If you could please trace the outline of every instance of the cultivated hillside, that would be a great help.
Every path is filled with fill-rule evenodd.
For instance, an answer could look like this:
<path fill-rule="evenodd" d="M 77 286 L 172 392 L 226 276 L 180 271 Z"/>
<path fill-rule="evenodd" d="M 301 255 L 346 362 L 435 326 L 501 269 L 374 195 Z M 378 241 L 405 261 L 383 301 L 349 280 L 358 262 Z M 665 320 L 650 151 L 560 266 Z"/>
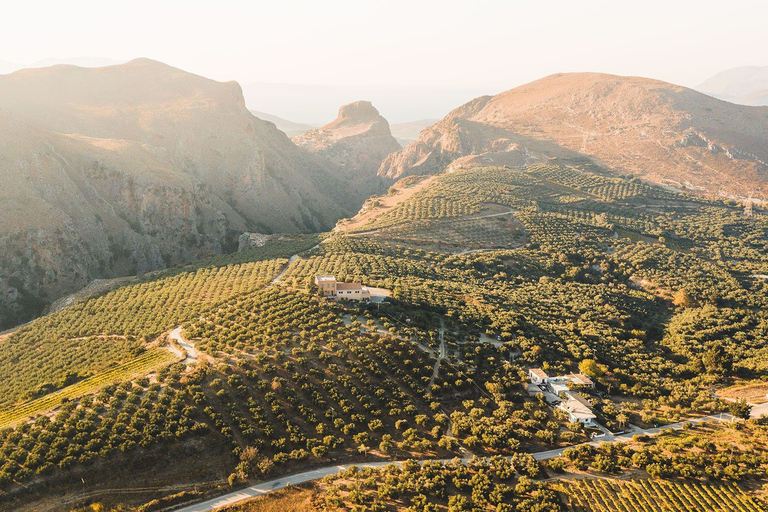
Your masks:
<path fill-rule="evenodd" d="M 388 122 L 381 116 L 376 108 L 368 101 L 359 101 L 341 107 L 337 119 L 322 127 L 293 138 L 294 142 L 301 148 L 327 159 L 334 168 L 338 169 L 338 176 L 351 187 L 355 198 L 361 202 L 368 198 L 377 187 L 376 173 L 383 160 L 392 153 L 400 149 L 400 145 L 392 135 Z"/>
<path fill-rule="evenodd" d="M 221 251 L 244 231 L 280 231 L 327 228 L 360 205 L 348 196 L 326 162 L 300 149 L 270 123 L 257 119 L 246 110 L 239 84 L 215 82 L 153 61 L 141 59 L 121 65 L 92 69 L 67 66 L 23 70 L 0 78 L 0 218 L 0 250 L 3 254 L 0 276 L 0 326 L 14 323 L 56 297 L 86 284 L 90 279 L 152 270 Z"/>
<path fill-rule="evenodd" d="M 0 511 L 74 510 L 86 499 L 103 502 L 104 508 L 158 510 L 215 494 L 237 493 L 246 482 L 273 490 L 297 473 L 347 464 L 412 459 L 494 458 L 441 470 L 440 465 L 404 463 L 395 483 L 384 474 L 325 480 L 323 486 L 345 484 L 320 502 L 339 509 L 348 498 L 373 510 L 403 510 L 408 503 L 445 511 L 445 497 L 459 494 L 483 504 L 503 499 L 522 510 L 562 510 L 553 506 L 532 508 L 532 501 L 563 502 L 596 490 L 573 481 L 560 497 L 544 493 L 563 470 L 604 477 L 622 470 L 628 478 L 675 477 L 666 495 L 709 493 L 687 509 L 712 510 L 713 496 L 732 496 L 745 506 L 722 510 L 765 510 L 745 503 L 766 493 L 766 426 L 756 422 L 683 428 L 681 421 L 728 411 L 743 416 L 762 411 L 768 369 L 768 218 L 759 206 L 750 217 L 734 203 L 667 191 L 635 179 L 607 176 L 592 167 L 547 164 L 514 170 L 491 166 L 440 174 L 354 232 L 272 237 L 264 246 L 147 277 L 38 319 L 0 341 L 0 505 Z M 619 434 L 596 438 L 592 447 L 576 447 L 598 431 L 570 421 L 567 411 L 548 405 L 539 387 L 529 386 L 528 369 L 543 368 L 551 377 L 586 372 L 596 386 L 576 389 L 599 425 Z M 316 296 L 312 282 L 319 273 L 392 291 L 386 302 L 327 301 Z M 712 389 L 724 397 L 751 397 L 756 408 L 719 401 Z M 659 510 L 660 491 L 644 504 L 620 510 Z M 627 503 L 633 496 L 618 490 L 601 501 Z M 648 438 L 660 425 L 666 430 L 659 438 Z M 677 423 L 679 437 L 665 429 Z"/>
<path fill-rule="evenodd" d="M 580 159 L 586 156 L 611 169 L 680 188 L 684 187 L 712 194 L 768 198 L 768 108 L 734 105 L 685 88 L 649 79 L 585 73 L 581 74 L 557 74 L 494 96 L 480 97 L 456 109 L 440 122 L 423 131 L 417 141 L 387 159 L 378 171 L 380 175 L 392 179 L 411 174 L 429 174 L 439 172 L 449 166 L 466 167 L 495 164 L 516 167 L 554 157 Z"/>

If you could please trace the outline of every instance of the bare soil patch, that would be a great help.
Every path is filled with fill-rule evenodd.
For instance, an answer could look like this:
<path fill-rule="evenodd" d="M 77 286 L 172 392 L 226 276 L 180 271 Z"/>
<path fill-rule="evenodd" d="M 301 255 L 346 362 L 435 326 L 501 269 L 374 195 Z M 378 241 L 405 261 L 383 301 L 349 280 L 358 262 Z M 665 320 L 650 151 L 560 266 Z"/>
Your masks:
<path fill-rule="evenodd" d="M 317 510 L 312 504 L 314 496 L 317 492 L 316 485 L 311 483 L 300 486 L 292 487 L 273 492 L 267 496 L 259 497 L 243 503 L 222 509 L 222 512 L 305 512 Z"/>
<path fill-rule="evenodd" d="M 738 399 L 742 399 L 753 404 L 759 404 L 768 402 L 767 393 L 768 395 L 768 382 L 760 382 L 750 384 L 732 386 L 718 391 L 718 395 L 725 398 Z"/>
<path fill-rule="evenodd" d="M 393 185 L 390 189 L 395 191 L 394 193 L 370 198 L 363 206 L 358 214 L 352 218 L 345 221 L 340 221 L 334 229 L 334 231 L 341 232 L 350 232 L 358 230 L 366 224 L 377 218 L 402 202 L 406 201 L 416 193 L 428 186 L 439 176 L 433 175 L 431 176 L 413 176 L 402 179 Z"/>

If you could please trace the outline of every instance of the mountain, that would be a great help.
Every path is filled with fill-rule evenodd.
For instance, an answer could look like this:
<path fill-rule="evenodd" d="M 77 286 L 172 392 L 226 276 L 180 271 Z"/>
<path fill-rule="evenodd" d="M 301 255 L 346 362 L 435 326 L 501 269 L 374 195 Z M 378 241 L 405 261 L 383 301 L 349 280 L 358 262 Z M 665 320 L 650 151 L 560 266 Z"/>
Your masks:
<path fill-rule="evenodd" d="M 716 74 L 698 86 L 696 90 L 734 103 L 757 106 L 768 105 L 768 66 L 748 66 L 730 69 Z"/>
<path fill-rule="evenodd" d="M 377 180 L 382 187 L 384 183 L 377 179 L 376 174 L 383 160 L 401 147 L 392 135 L 387 120 L 383 118 L 375 107 L 369 101 L 359 101 L 340 107 L 337 119 L 321 128 L 312 130 L 293 138 L 298 147 L 321 156 L 329 161 L 334 167 L 339 169 L 339 177 L 352 188 L 351 194 L 359 201 L 363 201 L 369 197 L 373 191 L 378 191 Z"/>
<path fill-rule="evenodd" d="M 768 108 L 735 105 L 686 88 L 650 79 L 591 73 L 553 75 L 494 96 L 480 97 L 456 109 L 438 123 L 422 132 L 419 139 L 386 159 L 379 170 L 381 176 L 392 179 L 411 174 L 434 174 L 448 168 L 487 165 L 521 166 L 555 157 L 582 160 L 586 157 L 618 173 L 635 175 L 655 182 L 690 188 L 714 195 L 768 197 Z"/>
<path fill-rule="evenodd" d="M 361 205 L 349 195 L 326 161 L 298 148 L 271 123 L 255 118 L 246 108 L 239 84 L 216 82 L 145 58 L 120 65 L 89 69 L 65 65 L 23 70 L 0 77 L 0 204 L 0 325 L 15 324 L 60 296 L 83 286 L 91 279 L 146 272 L 236 247 L 237 236 L 246 230 L 264 232 L 326 229 Z"/>
<path fill-rule="evenodd" d="M 411 142 L 417 140 L 421 131 L 439 121 L 439 119 L 422 119 L 405 123 L 394 124 L 390 126 L 392 134 L 402 146 L 404 146 Z"/>
<path fill-rule="evenodd" d="M 262 120 L 271 122 L 281 131 L 290 137 L 301 135 L 312 129 L 317 127 L 316 125 L 312 125 L 293 122 L 267 113 L 256 111 L 250 111 L 253 115 Z"/>

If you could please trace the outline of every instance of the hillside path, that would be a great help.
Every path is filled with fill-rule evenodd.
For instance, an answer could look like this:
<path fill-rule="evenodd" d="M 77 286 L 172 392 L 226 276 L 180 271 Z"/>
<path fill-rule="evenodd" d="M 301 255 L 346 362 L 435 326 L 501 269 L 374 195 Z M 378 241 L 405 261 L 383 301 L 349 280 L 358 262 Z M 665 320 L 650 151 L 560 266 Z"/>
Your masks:
<path fill-rule="evenodd" d="M 183 348 L 186 353 L 186 358 L 181 362 L 184 364 L 190 364 L 198 361 L 198 352 L 194 345 L 182 336 L 182 327 L 177 327 L 169 333 L 169 338 L 175 341 Z"/>
<path fill-rule="evenodd" d="M 441 319 L 441 326 L 439 332 L 439 343 L 440 341 L 439 349 L 433 370 L 433 372 L 427 388 L 428 392 L 431 392 L 432 387 L 437 377 L 438 377 L 440 365 L 442 361 L 447 355 L 447 346 L 444 339 L 445 328 L 443 323 Z"/>
<path fill-rule="evenodd" d="M 265 288 L 267 289 L 276 284 L 279 284 L 283 277 L 290 267 L 300 256 L 300 255 L 313 250 L 321 246 L 318 244 L 311 248 L 301 252 L 295 254 L 290 257 L 287 264 L 283 268 L 279 274 L 273 278 L 269 285 Z"/>

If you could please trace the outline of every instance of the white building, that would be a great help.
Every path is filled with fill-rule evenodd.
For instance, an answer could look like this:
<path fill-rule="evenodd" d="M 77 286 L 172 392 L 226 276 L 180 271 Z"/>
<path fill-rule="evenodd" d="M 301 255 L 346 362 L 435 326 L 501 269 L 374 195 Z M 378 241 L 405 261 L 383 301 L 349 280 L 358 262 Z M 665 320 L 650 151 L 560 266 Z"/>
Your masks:
<path fill-rule="evenodd" d="M 530 368 L 529 371 L 529 376 L 532 383 L 536 385 L 546 385 L 549 379 L 548 375 L 540 368 Z"/>
<path fill-rule="evenodd" d="M 568 392 L 564 394 L 565 400 L 557 406 L 567 412 L 569 417 L 569 421 L 573 423 L 580 422 L 587 426 L 596 426 L 596 416 L 593 411 L 591 403 L 575 392 Z"/>

